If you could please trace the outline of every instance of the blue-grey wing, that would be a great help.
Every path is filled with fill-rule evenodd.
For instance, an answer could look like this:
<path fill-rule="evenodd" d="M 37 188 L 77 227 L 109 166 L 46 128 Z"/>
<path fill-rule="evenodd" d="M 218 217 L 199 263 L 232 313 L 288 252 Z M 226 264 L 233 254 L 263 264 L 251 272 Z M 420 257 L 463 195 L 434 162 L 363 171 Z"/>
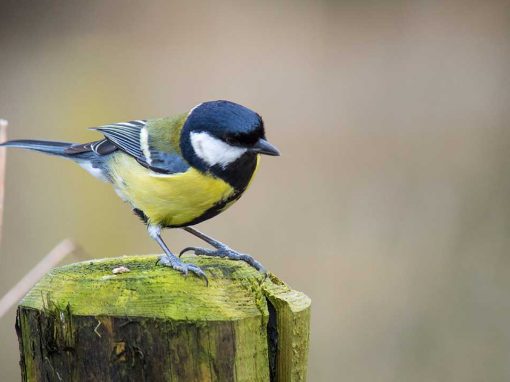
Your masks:
<path fill-rule="evenodd" d="M 171 153 L 159 151 L 151 151 L 151 157 L 152 159 L 150 167 L 153 171 L 160 172 L 173 173 L 186 172 L 190 167 L 188 163 L 184 160 L 180 154 L 175 153 Z"/>
<path fill-rule="evenodd" d="M 121 150 L 132 156 L 138 160 L 147 161 L 147 158 L 145 157 L 141 143 L 141 130 L 146 126 L 146 121 L 142 120 L 133 121 L 118 123 L 97 127 L 92 129 L 100 132 L 111 142 Z"/>
<path fill-rule="evenodd" d="M 91 143 L 90 149 L 99 154 L 101 150 L 104 152 L 111 152 L 110 150 L 112 145 L 116 148 L 132 156 L 143 166 L 156 172 L 170 174 L 184 172 L 189 168 L 189 164 L 185 161 L 179 153 L 171 152 L 158 151 L 149 146 L 149 140 L 146 134 L 146 120 L 135 120 L 133 121 L 112 124 L 99 127 L 92 129 L 99 131 L 105 136 L 106 140 Z"/>

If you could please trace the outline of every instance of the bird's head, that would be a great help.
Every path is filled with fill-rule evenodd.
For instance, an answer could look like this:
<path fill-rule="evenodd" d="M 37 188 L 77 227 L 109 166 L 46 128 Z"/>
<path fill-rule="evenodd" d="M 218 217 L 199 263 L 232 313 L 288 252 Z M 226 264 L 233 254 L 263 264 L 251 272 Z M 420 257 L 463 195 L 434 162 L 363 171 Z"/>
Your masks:
<path fill-rule="evenodd" d="M 182 129 L 181 140 L 181 148 L 185 159 L 200 168 L 205 169 L 216 167 L 224 170 L 235 163 L 241 158 L 254 157 L 259 154 L 278 156 L 280 152 L 265 139 L 264 125 L 261 117 L 253 111 L 236 103 L 222 100 L 202 103 L 196 106 L 190 111 Z"/>

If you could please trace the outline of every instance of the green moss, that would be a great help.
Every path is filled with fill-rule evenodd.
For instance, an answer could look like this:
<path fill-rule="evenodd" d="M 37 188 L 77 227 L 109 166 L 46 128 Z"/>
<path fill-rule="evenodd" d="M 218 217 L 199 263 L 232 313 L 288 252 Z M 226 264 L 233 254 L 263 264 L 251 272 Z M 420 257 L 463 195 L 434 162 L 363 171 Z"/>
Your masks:
<path fill-rule="evenodd" d="M 205 285 L 204 281 L 192 275 L 185 276 L 174 270 L 156 264 L 157 256 L 132 256 L 128 257 L 95 260 L 73 264 L 54 269 L 43 278 L 25 297 L 21 302 L 22 306 L 43 310 L 48 303 L 43 296 L 48 296 L 54 306 L 63 307 L 68 305 L 75 315 L 91 315 L 130 316 L 162 318 L 170 318 L 175 321 L 206 321 L 239 319 L 259 315 L 261 311 L 267 312 L 267 308 L 261 308 L 262 294 L 259 288 L 264 276 L 244 263 L 220 259 L 192 257 L 193 262 L 202 267 L 209 277 L 209 286 Z M 127 267 L 131 272 L 116 274 L 111 271 L 121 265 Z"/>
<path fill-rule="evenodd" d="M 33 345 L 32 341 L 30 337 L 26 335 L 21 336 L 21 333 L 30 333 L 30 324 L 28 318 L 25 316 L 19 316 L 18 314 L 16 324 L 17 330 L 21 345 L 21 348 L 26 349 L 32 349 Z M 36 380 L 36 365 L 33 356 L 29 355 L 22 354 L 21 357 L 20 364 L 22 372 L 22 376 L 24 381 L 32 381 Z"/>
<path fill-rule="evenodd" d="M 245 263 L 221 259 L 194 257 L 187 258 L 203 268 L 209 279 L 209 286 L 193 275 L 185 276 L 175 270 L 157 265 L 158 256 L 133 256 L 81 262 L 52 270 L 27 294 L 20 304 L 17 324 L 22 353 L 22 370 L 25 380 L 35 380 L 44 375 L 66 380 L 78 380 L 83 376 L 89 376 L 91 364 L 98 380 L 125 380 L 127 376 L 141 380 L 153 380 L 165 376 L 167 380 L 210 380 L 269 381 L 269 359 L 273 360 L 271 375 L 279 380 L 300 381 L 306 379 L 306 360 L 308 348 L 310 300 L 302 293 L 293 291 L 273 275 L 266 277 Z M 275 340 L 270 353 L 268 349 L 268 326 L 269 318 L 268 299 L 275 308 L 271 310 L 271 334 Z M 130 272 L 113 274 L 113 270 L 121 266 L 128 268 Z"/>
<path fill-rule="evenodd" d="M 276 325 L 278 340 L 276 359 L 276 380 L 295 381 L 305 381 L 307 376 L 307 361 L 310 337 L 310 310 L 311 302 L 310 298 L 300 292 L 292 290 L 274 275 L 270 275 L 264 282 L 263 286 L 264 294 L 275 308 L 277 314 L 276 321 Z"/>

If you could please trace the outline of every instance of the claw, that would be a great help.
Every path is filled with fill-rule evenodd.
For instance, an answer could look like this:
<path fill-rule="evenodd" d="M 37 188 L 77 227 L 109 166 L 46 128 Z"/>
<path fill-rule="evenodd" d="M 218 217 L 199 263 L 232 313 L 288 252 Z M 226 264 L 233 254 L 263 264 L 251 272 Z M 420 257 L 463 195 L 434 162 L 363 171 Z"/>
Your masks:
<path fill-rule="evenodd" d="M 206 286 L 209 284 L 207 276 L 201 268 L 193 264 L 189 264 L 181 262 L 174 258 L 175 260 L 166 255 L 162 255 L 158 260 L 156 264 L 158 264 L 172 268 L 180 272 L 186 277 L 190 271 L 200 278 L 205 280 Z"/>
<path fill-rule="evenodd" d="M 210 249 L 195 247 L 186 247 L 179 253 L 179 257 L 186 252 L 192 251 L 198 256 L 206 256 L 226 258 L 233 260 L 241 260 L 247 263 L 254 268 L 267 276 L 267 272 L 260 262 L 259 262 L 252 257 L 248 255 L 237 252 L 227 247 L 222 247 L 215 249 Z"/>
<path fill-rule="evenodd" d="M 178 256 L 179 257 L 180 257 L 186 252 L 191 251 L 195 251 L 196 248 L 194 247 L 187 247 L 180 251 L 180 252 Z"/>

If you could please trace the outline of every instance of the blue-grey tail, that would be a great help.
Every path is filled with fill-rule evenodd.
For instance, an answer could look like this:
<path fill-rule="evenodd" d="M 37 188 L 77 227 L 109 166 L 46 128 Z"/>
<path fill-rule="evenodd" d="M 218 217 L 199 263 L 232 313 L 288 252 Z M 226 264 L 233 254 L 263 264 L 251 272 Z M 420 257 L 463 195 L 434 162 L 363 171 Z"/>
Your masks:
<path fill-rule="evenodd" d="M 0 147 L 11 147 L 32 150 L 54 155 L 68 157 L 72 156 L 65 151 L 76 144 L 71 143 L 61 142 L 48 141 L 32 140 L 12 140 L 0 144 Z"/>
<path fill-rule="evenodd" d="M 25 149 L 42 152 L 48 154 L 70 159 L 74 161 L 94 176 L 104 181 L 109 181 L 109 174 L 106 162 L 109 154 L 115 151 L 116 147 L 105 140 L 83 144 L 78 144 L 62 142 L 31 140 L 13 140 L 0 144 L 0 147 L 11 147 Z"/>

